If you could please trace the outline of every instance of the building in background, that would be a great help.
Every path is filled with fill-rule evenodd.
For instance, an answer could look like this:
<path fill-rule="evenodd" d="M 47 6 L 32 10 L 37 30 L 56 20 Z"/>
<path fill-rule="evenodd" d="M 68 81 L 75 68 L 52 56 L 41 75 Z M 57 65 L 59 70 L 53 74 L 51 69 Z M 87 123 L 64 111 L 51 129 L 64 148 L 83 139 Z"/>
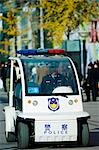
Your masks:
<path fill-rule="evenodd" d="M 99 20 L 97 19 L 98 20 L 93 20 L 88 24 L 83 23 L 83 24 L 79 26 L 79 28 L 74 31 L 73 30 L 70 34 L 70 38 L 68 42 L 67 37 L 64 36 L 64 40 L 62 44 L 62 48 L 66 49 L 68 53 L 72 58 L 77 65 L 78 63 L 78 68 L 81 73 L 84 78 L 86 77 L 86 73 L 87 67 L 90 62 L 95 62 L 93 61 L 99 60 Z"/>
<path fill-rule="evenodd" d="M 40 2 L 40 0 L 32 0 L 34 1 L 28 0 L 15 0 L 14 3 L 16 10 L 19 6 L 22 8 L 20 12 L 17 15 L 17 19 L 16 26 L 18 30 L 19 34 L 16 34 L 16 36 L 9 36 L 9 40 L 11 44 L 8 47 L 6 43 L 3 48 L 6 50 L 8 49 L 10 55 L 13 56 L 16 54 L 16 50 L 24 49 L 29 48 L 29 49 L 36 48 L 46 48 L 53 47 L 53 46 L 49 40 L 47 38 L 47 31 L 43 30 L 40 27 L 39 29 L 40 21 L 40 17 L 43 13 L 41 9 L 30 7 L 34 3 Z M 72 58 L 78 66 L 79 72 L 81 72 L 81 73 L 84 77 L 86 73 L 86 68 L 89 62 L 92 61 L 92 62 L 98 59 L 99 59 L 99 21 L 98 19 L 96 20 L 92 20 L 92 22 L 88 24 L 83 23 L 83 24 L 79 26 L 79 28 L 74 31 L 73 30 L 70 34 L 70 38 L 71 39 L 67 40 L 67 37 L 64 36 L 64 40 L 61 47 L 61 45 L 58 46 L 65 49 L 66 49 L 68 53 Z M 2 10 L 2 14 L 5 15 L 6 9 L 5 11 L 3 7 L 0 7 Z M 7 36 L 5 34 L 1 34 L 0 38 L 4 38 L 3 39 Z M 3 28 L 6 28 L 6 26 L 3 22 Z M 10 0 L 7 1 L 10 2 Z M 0 39 L 1 41 L 3 40 L 1 39 Z"/>
<path fill-rule="evenodd" d="M 99 20 L 98 19 L 96 20 L 92 20 L 91 24 L 90 22 L 89 35 L 87 39 L 86 38 L 86 42 L 87 56 L 87 66 L 88 64 L 88 63 L 93 62 L 97 60 L 99 60 Z"/>

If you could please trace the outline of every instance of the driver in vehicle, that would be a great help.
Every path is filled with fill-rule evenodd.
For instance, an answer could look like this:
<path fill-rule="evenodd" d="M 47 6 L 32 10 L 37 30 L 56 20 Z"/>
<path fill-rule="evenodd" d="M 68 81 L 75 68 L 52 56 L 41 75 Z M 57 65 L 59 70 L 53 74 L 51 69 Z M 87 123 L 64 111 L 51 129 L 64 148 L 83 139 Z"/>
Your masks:
<path fill-rule="evenodd" d="M 55 68 L 51 68 L 50 74 L 47 75 L 43 77 L 43 78 L 40 89 L 41 92 L 41 93 L 45 94 L 49 94 L 52 93 L 55 88 L 61 86 L 66 86 L 67 84 L 66 80 L 64 76 L 61 74 L 57 72 L 59 71 Z"/>

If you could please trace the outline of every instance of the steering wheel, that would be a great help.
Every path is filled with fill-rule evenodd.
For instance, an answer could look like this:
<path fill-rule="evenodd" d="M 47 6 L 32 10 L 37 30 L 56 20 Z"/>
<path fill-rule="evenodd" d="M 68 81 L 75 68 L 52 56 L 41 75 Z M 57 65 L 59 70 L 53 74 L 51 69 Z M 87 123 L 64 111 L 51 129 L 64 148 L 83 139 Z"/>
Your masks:
<path fill-rule="evenodd" d="M 69 86 L 59 86 L 55 88 L 52 92 L 53 93 L 73 93 L 73 91 L 71 87 Z"/>

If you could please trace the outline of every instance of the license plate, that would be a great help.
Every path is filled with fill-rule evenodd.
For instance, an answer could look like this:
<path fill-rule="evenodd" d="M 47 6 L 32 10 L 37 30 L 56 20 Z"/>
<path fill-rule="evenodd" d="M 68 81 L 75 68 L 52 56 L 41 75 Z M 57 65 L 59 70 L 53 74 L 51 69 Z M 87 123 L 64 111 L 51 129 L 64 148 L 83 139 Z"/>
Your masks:
<path fill-rule="evenodd" d="M 70 136 L 69 137 L 73 135 L 73 136 L 75 135 L 76 137 L 77 133 L 77 121 L 75 120 L 69 120 L 65 121 L 35 121 L 35 140 L 38 141 L 39 139 L 39 142 L 41 138 L 42 139 L 45 141 L 48 141 L 48 136 L 53 142 L 54 138 L 52 137 L 66 137 Z"/>

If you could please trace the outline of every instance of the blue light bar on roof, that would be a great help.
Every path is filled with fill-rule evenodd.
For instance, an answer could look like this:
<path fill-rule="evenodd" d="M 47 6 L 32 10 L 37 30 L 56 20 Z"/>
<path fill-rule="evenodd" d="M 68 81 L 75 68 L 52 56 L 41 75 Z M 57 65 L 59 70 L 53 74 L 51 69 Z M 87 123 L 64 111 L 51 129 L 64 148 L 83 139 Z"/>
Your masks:
<path fill-rule="evenodd" d="M 43 54 L 47 55 L 45 54 L 50 55 L 60 55 L 65 53 L 65 50 L 61 49 L 23 49 L 25 50 L 20 50 L 16 51 L 17 54 L 26 55 L 26 56 L 31 55 L 45 55 Z"/>
<path fill-rule="evenodd" d="M 22 49 L 24 50 L 20 50 L 16 51 L 17 54 L 26 55 L 36 55 L 37 53 L 37 49 Z"/>

